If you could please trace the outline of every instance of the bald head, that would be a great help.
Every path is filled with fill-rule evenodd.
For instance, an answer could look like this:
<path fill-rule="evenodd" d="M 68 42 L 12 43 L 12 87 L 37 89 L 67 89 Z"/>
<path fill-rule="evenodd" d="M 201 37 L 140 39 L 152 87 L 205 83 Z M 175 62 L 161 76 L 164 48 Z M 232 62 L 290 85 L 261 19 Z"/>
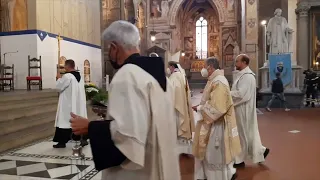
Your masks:
<path fill-rule="evenodd" d="M 236 69 L 240 71 L 244 69 L 249 65 L 250 61 L 250 59 L 248 55 L 244 54 L 241 54 L 237 56 L 236 59 L 236 64 L 235 62 Z"/>

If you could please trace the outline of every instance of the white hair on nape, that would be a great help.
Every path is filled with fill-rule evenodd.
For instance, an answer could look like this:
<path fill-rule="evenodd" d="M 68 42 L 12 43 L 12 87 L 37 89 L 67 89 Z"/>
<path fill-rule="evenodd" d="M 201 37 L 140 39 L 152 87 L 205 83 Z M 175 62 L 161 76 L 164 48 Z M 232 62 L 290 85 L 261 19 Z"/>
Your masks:
<path fill-rule="evenodd" d="M 140 34 L 138 29 L 136 26 L 129 22 L 121 20 L 111 23 L 109 27 L 105 29 L 102 35 L 103 40 L 110 42 L 115 42 L 123 47 L 123 48 L 128 49 L 139 48 L 140 42 Z"/>

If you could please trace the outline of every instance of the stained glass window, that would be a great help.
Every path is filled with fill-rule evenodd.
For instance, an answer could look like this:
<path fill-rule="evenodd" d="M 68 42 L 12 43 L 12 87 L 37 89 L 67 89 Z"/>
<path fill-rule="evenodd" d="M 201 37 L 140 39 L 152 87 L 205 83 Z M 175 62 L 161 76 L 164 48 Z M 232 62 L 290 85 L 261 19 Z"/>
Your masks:
<path fill-rule="evenodd" d="M 208 46 L 207 47 L 208 26 L 207 20 L 202 17 L 200 17 L 196 22 L 196 55 L 199 59 L 203 59 L 207 58 Z"/>

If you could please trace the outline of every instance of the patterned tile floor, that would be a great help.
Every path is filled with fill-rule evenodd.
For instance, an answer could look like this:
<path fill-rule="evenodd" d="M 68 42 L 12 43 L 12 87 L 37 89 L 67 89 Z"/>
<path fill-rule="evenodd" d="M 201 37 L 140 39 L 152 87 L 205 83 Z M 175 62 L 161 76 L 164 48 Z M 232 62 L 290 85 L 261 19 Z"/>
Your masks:
<path fill-rule="evenodd" d="M 72 160 L 70 157 L 74 143 L 71 142 L 67 144 L 67 148 L 63 149 L 53 149 L 52 146 L 54 143 L 51 139 L 47 139 L 24 147 L 22 147 L 0 156 L 0 180 L 44 180 L 48 179 L 71 180 L 97 180 L 102 178 L 94 168 L 94 165 L 92 159 L 91 151 L 89 146 L 84 147 L 83 151 L 86 156 L 85 160 Z"/>

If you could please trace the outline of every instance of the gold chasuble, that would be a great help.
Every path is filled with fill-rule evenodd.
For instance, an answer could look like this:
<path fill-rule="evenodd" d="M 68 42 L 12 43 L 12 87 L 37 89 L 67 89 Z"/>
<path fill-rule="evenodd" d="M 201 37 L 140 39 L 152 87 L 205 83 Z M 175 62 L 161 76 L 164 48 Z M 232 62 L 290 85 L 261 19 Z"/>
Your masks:
<path fill-rule="evenodd" d="M 235 157 L 241 153 L 241 147 L 237 127 L 234 108 L 232 98 L 230 94 L 230 90 L 228 82 L 224 76 L 222 70 L 216 70 L 208 79 L 203 95 L 200 105 L 200 112 L 204 118 L 197 122 L 194 139 L 193 146 L 193 153 L 196 158 L 200 160 L 204 160 L 207 152 L 207 148 L 211 134 L 211 130 L 213 126 L 218 125 L 222 123 L 224 140 L 224 162 L 227 164 L 231 163 Z M 210 139 L 210 141 L 215 141 L 214 139 Z"/>
<path fill-rule="evenodd" d="M 180 72 L 175 72 L 170 75 L 169 79 L 174 89 L 174 105 L 175 109 L 178 113 L 178 137 L 184 138 L 188 140 L 192 140 L 192 132 L 194 132 L 195 127 L 193 113 L 191 102 L 191 98 L 190 94 L 191 94 L 188 83 L 184 75 Z"/>

